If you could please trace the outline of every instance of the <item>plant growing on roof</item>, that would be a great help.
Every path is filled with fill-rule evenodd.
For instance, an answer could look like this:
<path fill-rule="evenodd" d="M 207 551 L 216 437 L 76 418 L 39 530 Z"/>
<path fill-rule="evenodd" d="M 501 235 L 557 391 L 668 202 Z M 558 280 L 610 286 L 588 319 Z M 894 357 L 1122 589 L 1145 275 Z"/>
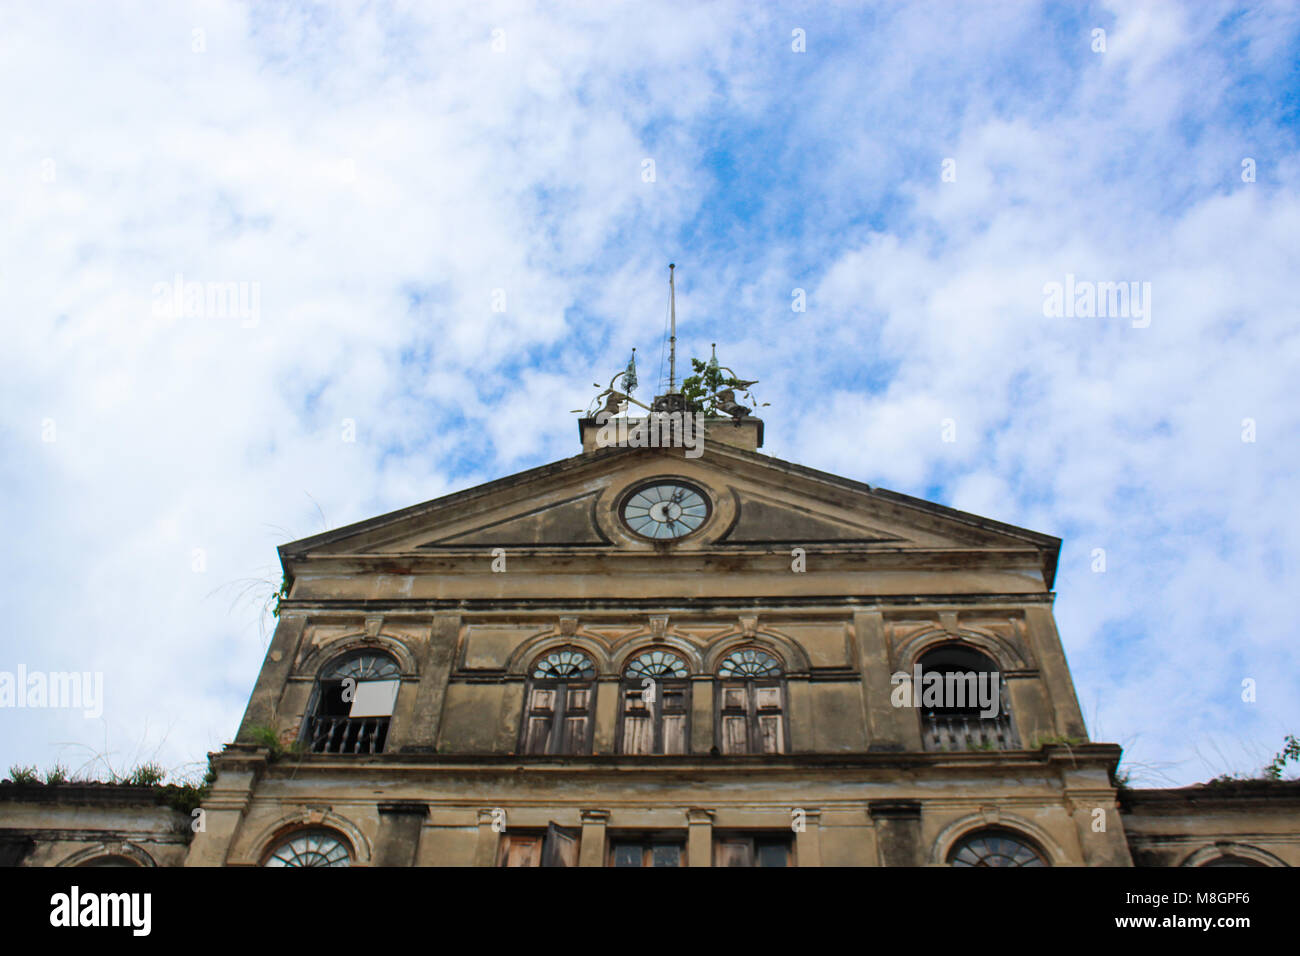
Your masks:
<path fill-rule="evenodd" d="M 682 381 L 681 393 L 690 411 L 702 412 L 708 417 L 716 417 L 721 412 L 734 416 L 736 412 L 728 408 L 727 399 L 732 398 L 726 392 L 744 391 L 745 396 L 755 407 L 759 406 L 748 389 L 757 381 L 739 379 L 730 368 L 720 365 L 716 355 L 716 344 L 708 363 L 693 357 L 691 363 L 695 373 Z M 747 408 L 742 414 L 749 413 Z"/>

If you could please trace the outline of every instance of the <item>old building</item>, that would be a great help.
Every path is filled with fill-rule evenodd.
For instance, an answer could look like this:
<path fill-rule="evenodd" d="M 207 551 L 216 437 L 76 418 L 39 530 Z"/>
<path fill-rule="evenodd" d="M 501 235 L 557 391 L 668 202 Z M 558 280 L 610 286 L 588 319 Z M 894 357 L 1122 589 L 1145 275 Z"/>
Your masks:
<path fill-rule="evenodd" d="M 1051 608 L 1060 540 L 763 455 L 763 423 L 740 412 L 706 420 L 700 445 L 679 418 L 655 440 L 605 446 L 604 420 L 581 420 L 581 455 L 281 547 L 288 594 L 236 740 L 213 758 L 217 776 L 183 862 L 192 866 L 325 865 L 783 866 L 1300 864 L 1297 785 L 1277 784 L 1245 792 L 1200 790 L 1116 792 L 1117 745 L 1089 741 Z M 98 854 L 60 844 L 24 858 L 26 864 L 85 862 Z M 941 675 L 936 687 L 987 690 L 990 699 L 926 698 L 927 674 Z M 25 811 L 22 839 L 39 838 L 40 813 Z M 84 840 L 120 859 L 126 828 L 113 841 Z M 0 813 L 11 833 L 21 795 L 13 793 Z M 162 848 L 148 863 L 176 864 L 179 855 Z"/>
<path fill-rule="evenodd" d="M 5 782 L 0 785 L 0 866 L 181 866 L 187 855 L 193 817 L 180 803 L 178 788 L 68 782 L 55 784 Z"/>

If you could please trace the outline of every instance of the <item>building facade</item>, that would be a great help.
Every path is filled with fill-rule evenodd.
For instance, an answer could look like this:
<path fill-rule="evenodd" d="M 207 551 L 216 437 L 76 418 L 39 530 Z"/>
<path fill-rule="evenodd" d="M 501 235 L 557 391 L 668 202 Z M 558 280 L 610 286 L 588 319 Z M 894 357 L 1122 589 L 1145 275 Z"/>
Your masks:
<path fill-rule="evenodd" d="M 1121 791 L 1114 780 L 1120 747 L 1088 738 L 1051 607 L 1060 540 L 760 454 L 762 421 L 709 419 L 701 454 L 665 441 L 650 447 L 602 447 L 598 421 L 580 421 L 581 455 L 280 548 L 288 592 L 236 740 L 211 758 L 217 775 L 185 853 L 159 852 L 157 865 L 635 866 L 1290 865 L 1300 864 L 1300 794 L 1292 783 L 1234 790 Z M 40 814 L 14 789 L 0 795 L 0 815 L 28 865 L 87 862 L 85 848 L 42 849 Z M 128 857 L 119 838 L 97 856 Z"/>

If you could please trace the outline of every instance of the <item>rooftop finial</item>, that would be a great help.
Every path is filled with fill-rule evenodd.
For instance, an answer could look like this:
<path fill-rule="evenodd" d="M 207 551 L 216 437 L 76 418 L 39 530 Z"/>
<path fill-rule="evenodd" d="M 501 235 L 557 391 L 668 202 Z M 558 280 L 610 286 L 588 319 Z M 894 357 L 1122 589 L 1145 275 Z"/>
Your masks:
<path fill-rule="evenodd" d="M 632 348 L 631 358 L 622 378 L 623 392 L 629 395 L 634 391 L 638 383 L 636 369 L 635 348 Z"/>

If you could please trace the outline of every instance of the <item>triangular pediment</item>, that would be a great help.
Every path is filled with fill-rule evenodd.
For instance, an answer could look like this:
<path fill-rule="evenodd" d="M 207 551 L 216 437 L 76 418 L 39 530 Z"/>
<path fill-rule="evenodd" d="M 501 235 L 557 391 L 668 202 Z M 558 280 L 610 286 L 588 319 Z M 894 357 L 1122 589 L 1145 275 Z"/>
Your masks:
<path fill-rule="evenodd" d="M 812 544 L 853 542 L 904 543 L 909 539 L 899 535 L 897 529 L 888 530 L 845 516 L 832 517 L 795 503 L 783 502 L 749 489 L 737 493 L 738 502 L 736 522 L 719 541 L 726 544 Z"/>
<path fill-rule="evenodd" d="M 542 506 L 518 515 L 510 515 L 480 526 L 433 538 L 421 544 L 420 548 L 493 546 L 508 547 L 568 546 L 573 547 L 610 545 L 610 541 L 600 530 L 592 515 L 598 492 L 590 491 L 568 499 Z"/>
<path fill-rule="evenodd" d="M 497 547 L 514 548 L 621 552 L 649 547 L 618 524 L 617 508 L 625 489 L 660 476 L 673 476 L 704 488 L 715 504 L 709 522 L 696 533 L 671 546 L 670 551 L 748 551 L 796 546 L 872 551 L 1039 551 L 1048 579 L 1054 570 L 1059 541 L 1054 538 L 742 449 L 716 445 L 696 460 L 685 457 L 681 449 L 606 448 L 538 468 L 281 547 L 282 556 L 436 554 Z"/>

